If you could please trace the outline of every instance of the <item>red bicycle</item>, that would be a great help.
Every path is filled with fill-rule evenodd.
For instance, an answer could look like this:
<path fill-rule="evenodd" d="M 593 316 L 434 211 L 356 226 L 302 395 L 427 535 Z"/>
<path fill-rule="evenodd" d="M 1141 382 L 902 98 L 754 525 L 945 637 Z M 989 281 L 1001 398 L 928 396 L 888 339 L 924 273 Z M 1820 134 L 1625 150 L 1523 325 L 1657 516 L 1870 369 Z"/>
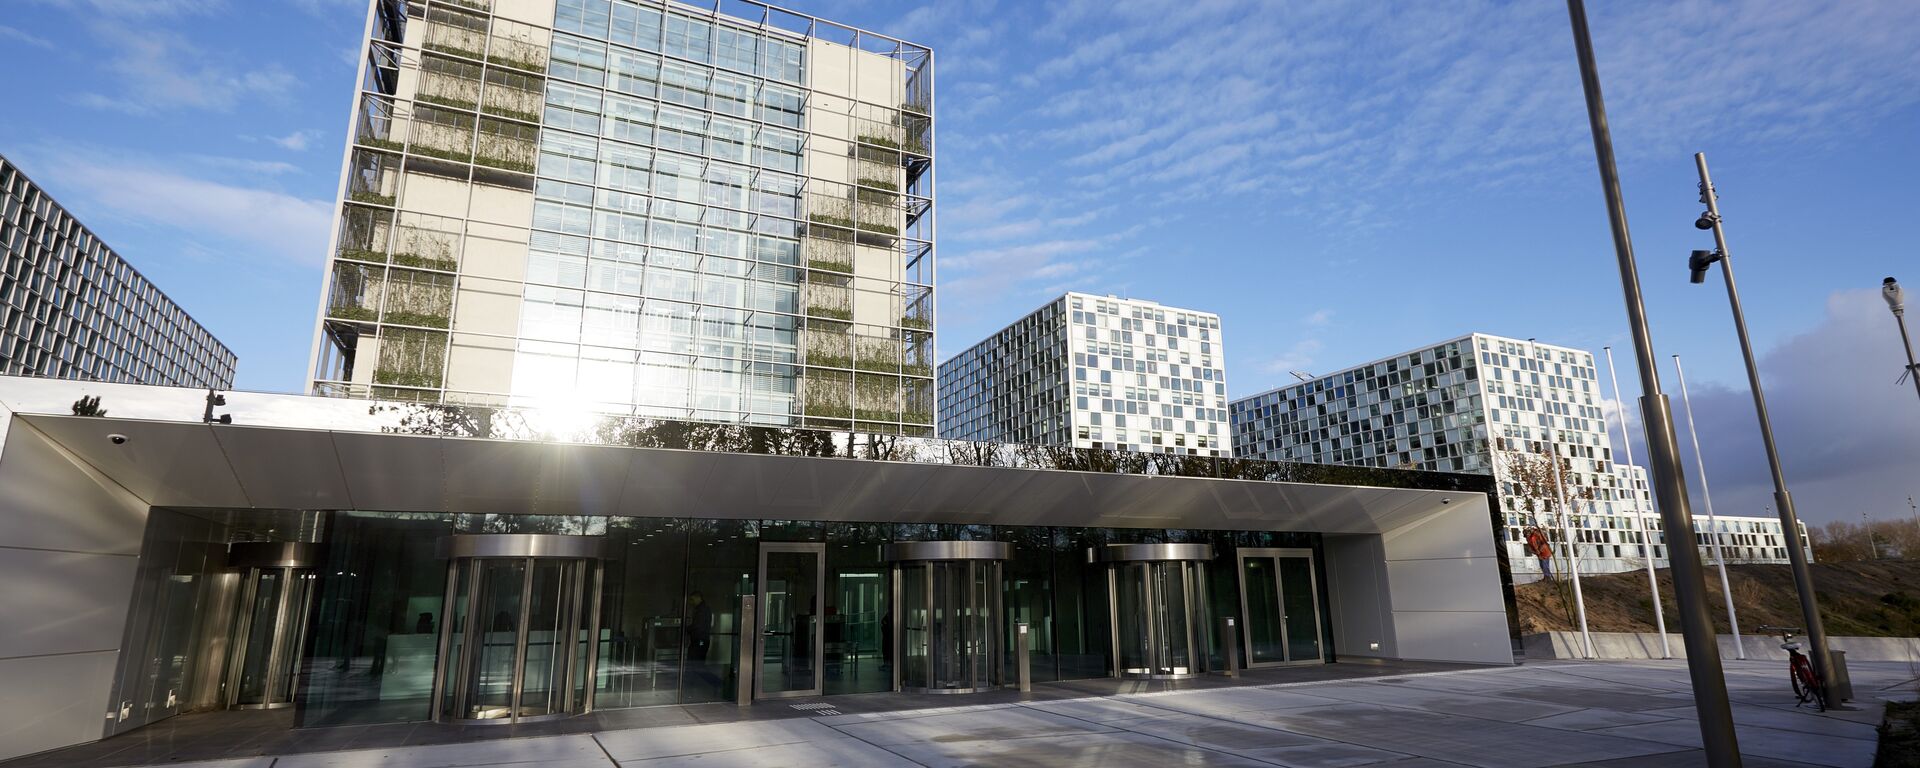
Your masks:
<path fill-rule="evenodd" d="M 1790 682 L 1800 705 L 1813 704 L 1819 712 L 1828 708 L 1825 691 L 1808 657 L 1801 652 L 1801 644 L 1794 640 L 1795 633 L 1802 632 L 1801 628 L 1770 626 L 1764 625 L 1757 628 L 1763 632 L 1779 632 L 1782 637 L 1781 647 L 1790 654 L 1789 665 Z"/>

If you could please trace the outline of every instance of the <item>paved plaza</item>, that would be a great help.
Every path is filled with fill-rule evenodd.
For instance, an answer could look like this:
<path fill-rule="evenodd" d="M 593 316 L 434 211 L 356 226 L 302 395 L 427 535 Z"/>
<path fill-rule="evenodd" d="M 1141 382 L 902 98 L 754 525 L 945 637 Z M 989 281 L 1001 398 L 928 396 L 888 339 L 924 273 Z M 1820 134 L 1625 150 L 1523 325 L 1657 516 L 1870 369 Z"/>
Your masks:
<path fill-rule="evenodd" d="M 1518 667 L 1456 669 L 1317 681 L 1060 698 L 1040 692 L 992 703 L 845 713 L 834 698 L 758 705 L 788 708 L 794 715 L 713 722 L 657 720 L 652 726 L 524 738 L 163 763 L 178 768 L 463 768 L 521 766 L 608 768 L 639 766 L 975 766 L 1067 768 L 1074 766 L 1529 766 L 1688 766 L 1704 764 L 1683 661 L 1536 663 Z M 1915 697 L 1916 665 L 1880 662 L 1855 663 L 1851 671 L 1857 699 L 1850 711 L 1819 713 L 1793 707 L 1782 662 L 1728 661 L 1727 675 L 1747 766 L 1868 766 L 1884 700 Z"/>

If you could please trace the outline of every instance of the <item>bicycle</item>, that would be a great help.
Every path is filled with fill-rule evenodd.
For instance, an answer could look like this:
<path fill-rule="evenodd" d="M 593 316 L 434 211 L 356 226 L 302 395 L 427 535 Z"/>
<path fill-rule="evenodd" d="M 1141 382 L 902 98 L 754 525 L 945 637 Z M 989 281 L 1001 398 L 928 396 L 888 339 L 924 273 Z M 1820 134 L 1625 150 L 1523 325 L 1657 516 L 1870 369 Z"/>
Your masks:
<path fill-rule="evenodd" d="M 1799 705 L 1814 704 L 1819 712 L 1829 708 L 1825 691 L 1807 655 L 1801 653 L 1801 643 L 1794 641 L 1794 633 L 1802 632 L 1801 628 L 1763 625 L 1756 629 L 1763 632 L 1780 631 L 1782 638 L 1781 648 L 1790 653 L 1789 666 L 1790 681 Z"/>

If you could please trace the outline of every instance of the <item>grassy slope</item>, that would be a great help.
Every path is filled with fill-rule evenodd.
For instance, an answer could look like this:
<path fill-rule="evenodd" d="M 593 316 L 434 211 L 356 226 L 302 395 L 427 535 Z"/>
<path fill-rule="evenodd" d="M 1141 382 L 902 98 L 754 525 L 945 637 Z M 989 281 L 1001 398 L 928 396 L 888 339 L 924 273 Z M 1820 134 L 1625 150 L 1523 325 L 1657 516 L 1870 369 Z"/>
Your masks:
<path fill-rule="evenodd" d="M 1920 560 L 1813 564 L 1813 577 L 1827 633 L 1845 636 L 1920 636 Z M 1790 568 L 1786 565 L 1731 565 L 1726 569 L 1743 631 L 1763 624 L 1802 626 Z M 1649 632 L 1655 630 L 1645 570 L 1581 578 L 1590 630 L 1610 632 Z M 1544 581 L 1515 586 L 1523 633 L 1575 629 L 1569 584 Z M 1717 568 L 1709 565 L 1706 571 L 1713 620 L 1720 633 L 1729 632 Z M 1679 632 L 1669 570 L 1658 571 L 1669 632 Z"/>

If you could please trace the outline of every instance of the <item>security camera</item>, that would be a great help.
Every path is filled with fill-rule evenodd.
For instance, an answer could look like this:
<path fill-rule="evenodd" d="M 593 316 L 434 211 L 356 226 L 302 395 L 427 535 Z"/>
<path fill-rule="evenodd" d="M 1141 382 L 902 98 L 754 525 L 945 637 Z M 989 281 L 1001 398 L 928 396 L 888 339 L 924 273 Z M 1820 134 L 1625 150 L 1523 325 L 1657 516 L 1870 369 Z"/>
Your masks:
<path fill-rule="evenodd" d="M 129 438 L 125 435 L 121 434 L 110 434 L 108 438 L 110 442 L 116 445 L 123 445 L 127 443 Z"/>
<path fill-rule="evenodd" d="M 1717 217 L 1710 212 L 1703 212 L 1695 221 L 1694 226 L 1700 230 L 1711 230 L 1716 222 Z"/>
<path fill-rule="evenodd" d="M 1722 258 L 1721 254 L 1717 251 L 1693 250 L 1689 258 L 1690 282 L 1697 284 L 1704 283 L 1707 271 L 1710 266 Z"/>

